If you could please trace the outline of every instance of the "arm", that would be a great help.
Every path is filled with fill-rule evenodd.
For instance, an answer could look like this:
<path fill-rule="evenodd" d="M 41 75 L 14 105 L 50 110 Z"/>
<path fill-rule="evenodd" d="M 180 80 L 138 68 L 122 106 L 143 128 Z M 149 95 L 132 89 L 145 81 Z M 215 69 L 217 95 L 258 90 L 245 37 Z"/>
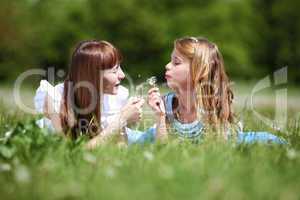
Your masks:
<path fill-rule="evenodd" d="M 161 142 L 165 142 L 168 138 L 168 134 L 166 126 L 166 116 L 165 107 L 162 99 L 159 92 L 158 88 L 151 88 L 148 92 L 148 103 L 149 105 L 155 113 L 156 117 L 156 126 L 157 124 L 156 131 L 156 139 Z"/>
<path fill-rule="evenodd" d="M 123 118 L 121 114 L 120 115 L 116 115 L 110 122 L 107 127 L 102 130 L 98 135 L 91 139 L 90 139 L 86 145 L 86 148 L 89 149 L 93 149 L 105 143 L 114 136 L 117 136 L 124 137 L 122 133 L 125 133 L 122 131 L 124 131 L 123 129 L 126 125 L 127 123 L 125 119 Z"/>
<path fill-rule="evenodd" d="M 156 139 L 161 142 L 163 142 L 167 141 L 168 137 L 168 134 L 166 126 L 166 116 L 164 115 L 160 115 L 162 116 L 157 116 L 156 121 L 156 126 L 157 124 L 156 130 L 157 134 L 156 132 Z"/>
<path fill-rule="evenodd" d="M 103 129 L 100 134 L 91 139 L 87 144 L 86 148 L 91 149 L 95 148 L 98 146 L 104 143 L 114 135 L 118 135 L 123 138 L 125 137 L 124 130 L 125 126 L 129 123 L 139 121 L 141 117 L 141 108 L 144 103 L 145 102 L 141 99 L 131 99 L 125 106 L 121 111 L 120 114 L 115 115 L 111 120 L 106 128 Z"/>
<path fill-rule="evenodd" d="M 57 132 L 62 132 L 63 130 L 61 125 L 61 121 L 59 113 L 56 112 L 54 108 L 53 102 L 54 100 L 48 95 L 46 95 L 44 106 L 43 108 L 43 112 L 46 118 L 50 119 L 52 124 L 54 128 Z"/>

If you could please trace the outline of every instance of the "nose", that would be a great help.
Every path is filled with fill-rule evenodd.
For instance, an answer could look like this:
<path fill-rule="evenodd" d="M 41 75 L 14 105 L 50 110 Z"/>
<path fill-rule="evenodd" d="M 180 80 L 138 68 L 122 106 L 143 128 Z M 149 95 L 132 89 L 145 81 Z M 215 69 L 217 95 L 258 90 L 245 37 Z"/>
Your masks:
<path fill-rule="evenodd" d="M 170 62 L 166 64 L 168 65 L 165 66 L 165 68 L 167 71 L 171 69 L 171 63 Z"/>
<path fill-rule="evenodd" d="M 118 75 L 119 80 L 121 80 L 125 78 L 125 75 L 122 69 L 120 68 Z"/>

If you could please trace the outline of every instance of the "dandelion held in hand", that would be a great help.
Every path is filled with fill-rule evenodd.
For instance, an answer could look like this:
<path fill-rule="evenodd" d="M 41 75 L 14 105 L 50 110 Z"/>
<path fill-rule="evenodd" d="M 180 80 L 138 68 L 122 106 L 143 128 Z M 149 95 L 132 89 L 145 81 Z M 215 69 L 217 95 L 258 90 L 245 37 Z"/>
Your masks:
<path fill-rule="evenodd" d="M 142 98 L 144 94 L 144 93 L 147 89 L 147 86 L 154 87 L 156 87 L 157 78 L 154 76 L 153 76 L 149 78 L 144 82 L 140 84 L 136 87 L 136 92 L 137 96 Z"/>
<path fill-rule="evenodd" d="M 155 87 L 156 86 L 157 78 L 154 76 L 150 77 L 148 80 L 147 78 L 147 82 L 151 87 Z"/>
<path fill-rule="evenodd" d="M 149 87 L 153 87 L 151 88 L 156 87 L 157 78 L 154 76 L 153 76 L 149 78 L 149 80 L 148 78 L 146 82 L 151 86 Z M 161 111 L 164 111 L 164 109 L 162 105 L 163 104 L 158 103 L 157 104 L 160 108 Z"/>

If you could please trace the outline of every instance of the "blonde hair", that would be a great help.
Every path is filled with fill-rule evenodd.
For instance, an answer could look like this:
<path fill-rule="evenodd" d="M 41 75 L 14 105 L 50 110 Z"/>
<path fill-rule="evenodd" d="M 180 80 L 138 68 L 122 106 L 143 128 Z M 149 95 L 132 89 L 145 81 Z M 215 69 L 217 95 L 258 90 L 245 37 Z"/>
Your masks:
<path fill-rule="evenodd" d="M 224 124 L 228 124 L 233 122 L 233 114 L 231 106 L 233 99 L 233 93 L 229 86 L 230 82 L 225 70 L 223 58 L 217 46 L 213 43 L 204 38 L 189 37 L 185 37 L 176 40 L 174 44 L 175 49 L 182 55 L 190 61 L 190 68 L 192 84 L 196 92 L 196 100 L 198 109 L 198 117 L 201 117 L 207 123 L 214 126 Z"/>

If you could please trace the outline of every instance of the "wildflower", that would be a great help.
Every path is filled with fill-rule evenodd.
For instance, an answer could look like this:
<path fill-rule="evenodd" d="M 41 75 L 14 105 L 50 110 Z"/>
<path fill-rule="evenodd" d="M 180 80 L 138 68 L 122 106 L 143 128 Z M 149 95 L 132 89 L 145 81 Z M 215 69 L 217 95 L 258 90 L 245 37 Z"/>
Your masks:
<path fill-rule="evenodd" d="M 145 159 L 149 161 L 153 161 L 154 160 L 154 156 L 151 152 L 147 151 L 146 150 L 143 154 Z"/>
<path fill-rule="evenodd" d="M 83 155 L 83 159 L 87 162 L 93 164 L 95 164 L 97 160 L 95 156 L 90 153 L 86 153 Z"/>
<path fill-rule="evenodd" d="M 27 167 L 22 165 L 19 166 L 18 165 L 15 171 L 15 177 L 16 181 L 22 183 L 26 183 L 30 182 L 31 178 L 30 172 L 29 171 Z"/>
<path fill-rule="evenodd" d="M 287 157 L 292 160 L 296 158 L 297 156 L 297 152 L 293 149 L 288 149 L 287 152 Z"/>
<path fill-rule="evenodd" d="M 1 165 L 0 163 L 0 172 L 9 171 L 11 170 L 11 168 L 10 164 L 6 163 L 2 163 Z"/>

